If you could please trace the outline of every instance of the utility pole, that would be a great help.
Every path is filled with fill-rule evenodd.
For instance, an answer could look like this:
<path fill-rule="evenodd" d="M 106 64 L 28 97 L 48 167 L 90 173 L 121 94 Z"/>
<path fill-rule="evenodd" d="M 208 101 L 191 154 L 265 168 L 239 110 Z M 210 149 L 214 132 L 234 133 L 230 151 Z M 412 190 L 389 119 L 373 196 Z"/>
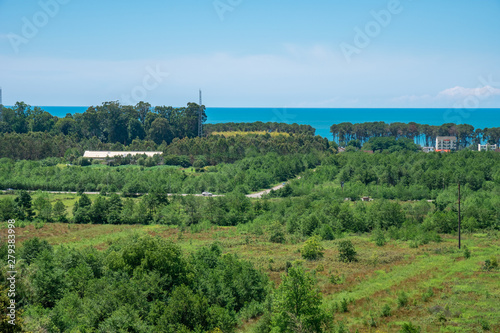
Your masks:
<path fill-rule="evenodd" d="M 460 184 L 460 180 L 458 183 L 458 248 L 461 249 L 461 197 Z"/>

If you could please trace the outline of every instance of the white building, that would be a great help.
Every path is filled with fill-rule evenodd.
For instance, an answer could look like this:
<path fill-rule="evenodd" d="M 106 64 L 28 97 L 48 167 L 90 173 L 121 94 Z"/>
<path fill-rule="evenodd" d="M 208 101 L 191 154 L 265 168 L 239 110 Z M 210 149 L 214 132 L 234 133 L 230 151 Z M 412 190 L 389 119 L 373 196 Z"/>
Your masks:
<path fill-rule="evenodd" d="M 422 151 L 426 153 L 433 152 L 435 151 L 435 147 L 422 147 Z"/>
<path fill-rule="evenodd" d="M 106 159 L 107 157 L 112 158 L 119 156 L 124 157 L 128 155 L 134 156 L 139 155 L 145 155 L 149 157 L 151 157 L 158 154 L 162 156 L 163 152 L 153 151 L 155 152 L 147 151 L 85 151 L 83 157 L 87 158 L 96 159 Z"/>
<path fill-rule="evenodd" d="M 484 145 L 478 144 L 478 151 L 493 151 L 497 149 L 498 149 L 498 145 L 492 145 L 488 144 Z"/>
<path fill-rule="evenodd" d="M 443 152 L 447 152 L 458 149 L 457 148 L 457 137 L 453 136 L 438 136 L 436 139 L 436 151 L 440 152 L 445 151 Z"/>

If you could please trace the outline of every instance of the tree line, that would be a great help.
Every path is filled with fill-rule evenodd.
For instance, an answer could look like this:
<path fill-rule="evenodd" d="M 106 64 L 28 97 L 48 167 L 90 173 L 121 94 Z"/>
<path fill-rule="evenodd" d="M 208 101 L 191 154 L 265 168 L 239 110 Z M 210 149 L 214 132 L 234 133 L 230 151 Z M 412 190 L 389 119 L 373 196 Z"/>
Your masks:
<path fill-rule="evenodd" d="M 175 138 L 194 137 L 198 135 L 199 112 L 201 111 L 201 121 L 206 123 L 205 107 L 189 102 L 186 107 L 176 108 L 169 106 L 157 106 L 153 108 L 149 103 L 140 102 L 134 106 L 122 105 L 117 102 L 103 102 L 101 106 L 92 106 L 82 113 L 68 114 L 62 118 L 54 116 L 38 107 L 32 107 L 23 102 L 17 102 L 14 107 L 10 108 L 0 105 L 0 133 L 15 133 L 20 134 L 42 132 L 72 137 L 77 142 L 94 138 L 103 143 L 119 143 L 125 145 L 131 144 L 135 139 L 152 141 L 159 145 L 163 142 L 170 143 Z"/>
<path fill-rule="evenodd" d="M 201 197 L 166 197 L 170 186 L 179 186 L 174 181 L 167 183 L 174 175 L 164 176 L 151 170 L 136 170 L 128 175 L 139 175 L 136 183 L 125 181 L 129 176 L 121 178 L 120 171 L 113 175 L 113 184 L 124 183 L 125 190 L 134 184 L 148 187 L 149 193 L 138 199 L 120 197 L 116 194 L 108 195 L 104 193 L 92 199 L 85 195 L 81 195 L 74 207 L 73 214 L 69 216 L 60 202 L 52 204 L 49 195 L 43 193 L 34 195 L 21 191 L 14 200 L 10 197 L 0 200 L 0 212 L 4 213 L 3 220 L 14 217 L 20 220 L 69 221 L 76 223 L 143 224 L 157 223 L 195 229 L 204 224 L 227 226 L 252 225 L 255 230 L 268 228 L 276 225 L 290 234 L 304 237 L 319 234 L 323 237 L 331 237 L 342 232 L 368 232 L 378 228 L 400 230 L 405 223 L 408 228 L 419 228 L 428 232 L 450 233 L 454 231 L 457 223 L 457 181 L 462 184 L 462 212 L 464 228 L 471 231 L 479 229 L 500 229 L 500 182 L 499 155 L 490 152 L 478 153 L 464 151 L 456 154 L 424 154 L 395 152 L 391 154 L 376 154 L 350 153 L 326 156 L 311 156 L 297 164 L 296 170 L 291 167 L 298 161 L 296 156 L 278 160 L 272 155 L 238 162 L 234 169 L 220 168 L 222 187 L 229 180 L 224 197 L 205 198 Z M 282 189 L 271 192 L 267 199 L 251 200 L 244 195 L 246 187 L 257 179 L 271 173 L 291 178 L 301 171 L 301 179 L 291 181 Z M 193 176 L 186 184 L 185 190 L 197 182 L 207 181 L 200 176 Z M 375 198 L 375 203 L 358 202 L 363 195 Z M 144 184 L 142 177 L 152 178 L 156 181 Z M 25 168 L 19 168 L 25 172 L 32 172 Z M 283 170 L 291 174 L 280 174 Z M 342 189 L 339 182 L 345 182 Z"/>
<path fill-rule="evenodd" d="M 460 148 L 464 148 L 470 145 L 476 145 L 483 142 L 488 142 L 491 144 L 500 144 L 500 127 L 480 129 L 475 129 L 473 125 L 448 123 L 438 126 L 423 124 L 419 124 L 414 122 L 406 123 L 397 122 L 393 123 L 375 122 L 355 123 L 346 122 L 332 125 L 330 129 L 334 140 L 342 145 L 346 145 L 350 140 L 358 140 L 363 143 L 374 137 L 384 137 L 409 138 L 419 144 L 430 146 L 434 145 L 437 136 L 456 136 L 458 140 L 458 144 Z"/>
<path fill-rule="evenodd" d="M 301 134 L 290 136 L 250 135 L 231 137 L 218 136 L 214 135 L 203 138 L 196 137 L 179 139 L 175 137 L 170 144 L 163 142 L 159 144 L 150 140 L 134 139 L 128 146 L 120 143 L 106 143 L 95 137 L 88 139 L 79 139 L 72 135 L 54 134 L 43 132 L 21 134 L 17 133 L 6 133 L 0 134 L 0 156 L 16 160 L 40 160 L 52 157 L 63 157 L 70 163 L 74 163 L 76 159 L 82 156 L 85 150 L 118 151 L 162 151 L 167 155 L 183 155 L 182 159 L 187 160 L 188 165 L 193 165 L 195 161 L 201 159 L 205 165 L 213 165 L 224 162 L 233 162 L 247 156 L 251 156 L 273 152 L 280 154 L 289 154 L 298 152 L 307 153 L 314 150 L 325 151 L 338 147 L 335 143 L 330 142 L 324 137 Z"/>
<path fill-rule="evenodd" d="M 298 154 L 280 155 L 276 153 L 271 153 L 244 158 L 232 164 L 223 163 L 201 169 L 196 173 L 190 173 L 177 167 L 167 166 L 159 166 L 151 167 L 136 165 L 113 167 L 103 165 L 77 166 L 69 166 L 62 164 L 60 159 L 51 158 L 39 161 L 14 161 L 6 158 L 0 159 L 0 188 L 9 188 L 31 190 L 73 191 L 83 192 L 84 191 L 123 192 L 124 194 L 147 193 L 160 186 L 161 190 L 166 193 L 199 193 L 206 191 L 217 193 L 227 193 L 237 189 L 245 193 L 271 187 L 272 185 L 295 177 L 300 173 L 319 164 L 321 157 L 319 152 L 313 152 L 306 154 Z"/>

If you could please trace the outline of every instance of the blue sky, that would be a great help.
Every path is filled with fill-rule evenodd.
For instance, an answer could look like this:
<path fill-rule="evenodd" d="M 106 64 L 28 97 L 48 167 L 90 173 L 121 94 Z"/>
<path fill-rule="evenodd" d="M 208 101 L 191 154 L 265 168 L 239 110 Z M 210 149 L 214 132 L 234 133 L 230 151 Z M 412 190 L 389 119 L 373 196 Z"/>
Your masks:
<path fill-rule="evenodd" d="M 104 1 L 50 0 L 32 1 L 0 0 L 0 85 L 3 89 L 3 103 L 9 105 L 21 100 L 33 105 L 96 105 L 105 101 L 118 100 L 127 105 L 144 99 L 152 104 L 181 106 L 190 101 L 197 101 L 199 87 L 204 91 L 204 105 L 216 107 L 465 107 L 469 108 L 500 107 L 500 0 L 469 1 L 393 0 L 324 1 L 222 0 Z"/>

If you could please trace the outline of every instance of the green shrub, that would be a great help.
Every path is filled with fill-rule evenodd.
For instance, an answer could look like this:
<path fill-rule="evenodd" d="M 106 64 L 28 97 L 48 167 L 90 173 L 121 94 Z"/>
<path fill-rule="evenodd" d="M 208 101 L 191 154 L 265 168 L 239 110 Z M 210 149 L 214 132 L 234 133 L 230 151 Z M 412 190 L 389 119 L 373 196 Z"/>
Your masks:
<path fill-rule="evenodd" d="M 494 270 L 498 268 L 498 262 L 496 258 L 497 257 L 493 257 L 490 259 L 485 260 L 485 262 L 482 268 L 483 270 L 487 271 Z"/>
<path fill-rule="evenodd" d="M 408 303 L 408 297 L 406 293 L 405 292 L 401 292 L 398 296 L 397 303 L 398 301 L 398 305 L 400 308 L 405 307 Z"/>
<path fill-rule="evenodd" d="M 373 233 L 373 237 L 376 245 L 379 246 L 383 246 L 386 244 L 386 240 L 384 234 L 384 233 L 380 228 L 376 228 Z"/>
<path fill-rule="evenodd" d="M 339 242 L 338 246 L 339 254 L 339 260 L 343 262 L 353 262 L 357 261 L 357 253 L 355 250 L 354 246 L 350 240 L 344 240 Z"/>
<path fill-rule="evenodd" d="M 345 298 L 343 298 L 340 304 L 340 311 L 346 313 L 344 312 L 348 312 L 348 300 Z"/>
<path fill-rule="evenodd" d="M 386 303 L 382 309 L 382 313 L 380 314 L 384 317 L 388 317 L 391 316 L 391 309 L 389 305 L 387 304 Z"/>
<path fill-rule="evenodd" d="M 422 298 L 423 302 L 427 302 L 428 299 L 434 296 L 434 292 L 432 288 L 430 286 L 427 291 L 423 294 Z"/>
<path fill-rule="evenodd" d="M 285 234 L 283 228 L 280 223 L 276 222 L 271 227 L 270 232 L 270 236 L 269 238 L 270 242 L 277 243 L 285 243 Z"/>
<path fill-rule="evenodd" d="M 406 323 L 404 323 L 401 328 L 400 333 L 420 333 L 421 329 L 419 326 L 416 326 L 414 325 L 410 322 Z"/>
<path fill-rule="evenodd" d="M 330 283 L 335 284 L 341 284 L 342 282 L 342 281 L 341 277 L 336 275 L 332 274 L 329 278 Z"/>
<path fill-rule="evenodd" d="M 464 246 L 464 257 L 465 259 L 469 259 L 471 255 L 471 251 L 466 247 L 468 246 Z"/>
<path fill-rule="evenodd" d="M 333 230 L 331 226 L 326 224 L 325 224 L 321 226 L 319 234 L 323 240 L 334 240 L 335 238 Z"/>
<path fill-rule="evenodd" d="M 482 331 L 489 331 L 491 330 L 491 326 L 490 326 L 489 322 L 484 319 L 480 319 L 479 321 L 479 325 L 480 324 L 482 329 L 484 330 Z"/>
<path fill-rule="evenodd" d="M 320 240 L 318 236 L 313 236 L 306 241 L 304 246 L 303 247 L 300 252 L 301 252 L 302 257 L 308 260 L 315 260 L 323 257 L 323 253 L 324 249 L 321 245 Z"/>

